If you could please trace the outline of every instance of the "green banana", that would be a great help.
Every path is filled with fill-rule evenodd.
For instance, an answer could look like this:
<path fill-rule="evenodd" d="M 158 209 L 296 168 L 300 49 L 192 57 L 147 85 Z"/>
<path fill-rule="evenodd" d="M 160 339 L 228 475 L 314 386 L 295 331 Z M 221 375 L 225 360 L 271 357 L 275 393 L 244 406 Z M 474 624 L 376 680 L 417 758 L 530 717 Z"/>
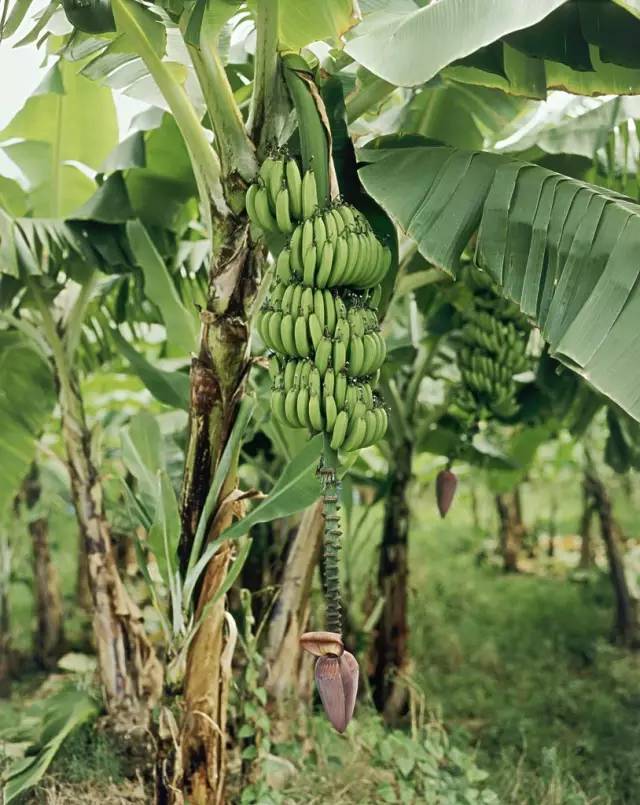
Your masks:
<path fill-rule="evenodd" d="M 291 267 L 291 261 L 290 259 L 291 253 L 290 249 L 285 248 L 279 253 L 276 263 L 276 275 L 280 281 L 282 283 L 286 285 L 292 282 L 293 278 Z"/>
<path fill-rule="evenodd" d="M 305 365 L 305 361 L 297 359 L 293 361 L 296 365 L 294 376 L 294 384 L 295 388 L 299 388 L 301 384 L 302 380 L 302 373 L 304 369 Z"/>
<path fill-rule="evenodd" d="M 312 245 L 307 251 L 303 253 L 303 283 L 310 287 L 314 286 L 315 275 L 316 273 L 316 257 L 317 253 L 316 246 Z"/>
<path fill-rule="evenodd" d="M 255 323 L 256 329 L 265 345 L 268 346 L 264 328 L 265 320 L 269 311 L 264 308 L 257 312 Z"/>
<path fill-rule="evenodd" d="M 365 414 L 365 423 L 366 429 L 363 442 L 363 446 L 367 446 L 375 443 L 375 438 L 378 427 L 376 415 L 374 410 L 367 410 Z"/>
<path fill-rule="evenodd" d="M 353 376 L 358 376 L 364 374 L 363 369 L 365 357 L 364 354 L 364 347 L 362 338 L 352 334 L 349 344 L 349 373 Z"/>
<path fill-rule="evenodd" d="M 331 435 L 330 446 L 333 450 L 338 450 L 342 445 L 344 441 L 349 423 L 349 419 L 348 415 L 345 411 L 341 411 L 337 414 Z"/>
<path fill-rule="evenodd" d="M 324 214 L 324 221 L 327 239 L 334 243 L 335 243 L 337 236 L 338 231 L 337 228 L 336 223 L 331 210 L 327 210 Z"/>
<path fill-rule="evenodd" d="M 289 202 L 289 194 L 287 189 L 283 187 L 278 193 L 276 200 L 276 220 L 279 231 L 286 233 L 292 232 L 294 228 L 290 215 Z"/>
<path fill-rule="evenodd" d="M 363 417 L 353 417 L 350 421 L 350 425 L 342 446 L 342 449 L 347 452 L 359 449 L 363 445 L 366 434 L 366 423 Z"/>
<path fill-rule="evenodd" d="M 347 319 L 347 310 L 346 306 L 344 302 L 340 296 L 334 296 L 334 307 L 335 305 L 337 319 Z"/>
<path fill-rule="evenodd" d="M 299 226 L 294 229 L 289 244 L 291 269 L 296 274 L 298 279 L 302 276 L 303 268 L 301 247 L 302 235 L 302 228 Z"/>
<path fill-rule="evenodd" d="M 259 176 L 262 181 L 263 186 L 268 187 L 269 185 L 271 174 L 273 170 L 276 160 L 272 156 L 268 156 L 263 162 L 259 170 Z"/>
<path fill-rule="evenodd" d="M 310 364 L 310 368 L 308 380 L 308 383 L 311 395 L 316 394 L 320 397 L 322 390 L 322 380 L 319 371 L 316 366 Z"/>
<path fill-rule="evenodd" d="M 285 168 L 286 181 L 289 194 L 289 203 L 292 216 L 297 220 L 302 220 L 302 177 L 296 160 L 291 158 L 286 161 Z"/>
<path fill-rule="evenodd" d="M 333 359 L 333 365 L 334 371 L 339 372 L 346 366 L 346 348 L 344 343 L 340 339 L 336 338 L 333 343 L 333 351 L 332 355 Z"/>
<path fill-rule="evenodd" d="M 334 247 L 331 241 L 326 240 L 324 244 L 321 253 L 318 248 L 319 261 L 318 268 L 315 279 L 315 283 L 319 288 L 324 289 L 327 285 L 332 268 L 333 263 Z"/>
<path fill-rule="evenodd" d="M 308 358 L 311 352 L 307 327 L 307 322 L 304 316 L 298 316 L 295 321 L 294 332 L 295 347 L 297 354 L 304 358 Z"/>
<path fill-rule="evenodd" d="M 314 312 L 309 317 L 308 323 L 309 333 L 314 349 L 316 350 L 323 336 L 323 330 L 318 317 Z"/>
<path fill-rule="evenodd" d="M 293 428 L 298 428 L 302 427 L 298 418 L 298 389 L 294 387 L 287 392 L 284 399 L 284 408 L 285 418 L 288 424 Z"/>
<path fill-rule="evenodd" d="M 356 219 L 354 215 L 353 208 L 351 205 L 346 204 L 342 204 L 337 207 L 337 211 L 341 218 L 343 219 L 345 228 L 347 229 L 351 229 L 355 227 L 357 223 Z"/>
<path fill-rule="evenodd" d="M 286 392 L 294 386 L 294 378 L 297 362 L 293 360 L 288 360 L 285 366 L 283 377 L 283 387 Z"/>
<path fill-rule="evenodd" d="M 283 188 L 284 180 L 284 158 L 280 157 L 273 161 L 272 167 L 268 179 L 265 183 L 270 198 L 272 211 L 276 212 L 278 196 Z"/>
<path fill-rule="evenodd" d="M 324 409 L 325 415 L 326 429 L 329 433 L 334 429 L 335 423 L 338 413 L 338 411 L 335 399 L 330 395 L 324 398 Z"/>
<path fill-rule="evenodd" d="M 333 255 L 333 261 L 330 274 L 326 284 L 330 287 L 334 287 L 340 285 L 347 266 L 348 258 L 348 245 L 347 241 L 344 237 L 340 236 L 336 240 Z"/>
<path fill-rule="evenodd" d="M 335 329 L 335 339 L 341 342 L 346 350 L 348 348 L 350 339 L 350 328 L 346 318 L 338 318 Z"/>
<path fill-rule="evenodd" d="M 269 373 L 271 378 L 274 382 L 277 380 L 281 373 L 280 359 L 276 353 L 275 353 L 269 357 Z"/>
<path fill-rule="evenodd" d="M 268 194 L 265 187 L 260 187 L 255 195 L 255 210 L 259 225 L 267 231 L 277 231 L 277 223 L 272 214 L 269 204 Z"/>
<path fill-rule="evenodd" d="M 285 352 L 284 344 L 281 338 L 281 324 L 283 316 L 282 311 L 274 311 L 269 321 L 269 337 L 274 349 L 278 352 L 283 353 Z"/>
<path fill-rule="evenodd" d="M 324 397 L 333 396 L 334 391 L 335 387 L 335 374 L 332 368 L 327 369 L 327 370 L 322 378 L 322 392 Z"/>
<path fill-rule="evenodd" d="M 346 375 L 341 372 L 335 373 L 335 381 L 334 396 L 338 409 L 341 410 L 344 408 L 348 384 Z"/>
<path fill-rule="evenodd" d="M 296 413 L 298 419 L 302 427 L 311 427 L 309 416 L 309 391 L 308 387 L 304 386 L 300 388 L 297 394 L 296 407 Z"/>
<path fill-rule="evenodd" d="M 332 355 L 332 349 L 333 345 L 331 339 L 325 336 L 323 336 L 316 349 L 314 361 L 321 375 L 324 376 L 329 366 Z"/>
<path fill-rule="evenodd" d="M 272 287 L 270 297 L 270 302 L 273 307 L 277 307 L 280 306 L 287 286 L 280 281 L 276 281 Z"/>
<path fill-rule="evenodd" d="M 346 226 L 345 222 L 338 209 L 335 206 L 330 209 L 329 213 L 333 219 L 335 225 L 336 237 L 340 237 L 345 230 Z"/>
<path fill-rule="evenodd" d="M 346 238 L 348 251 L 347 259 L 347 263 L 344 270 L 341 275 L 340 280 L 342 284 L 347 285 L 351 284 L 353 276 L 360 259 L 360 240 L 359 235 L 352 231 L 350 231 Z"/>
<path fill-rule="evenodd" d="M 348 384 L 343 408 L 348 412 L 350 417 L 354 414 L 359 395 L 359 390 L 355 384 Z"/>
<path fill-rule="evenodd" d="M 272 391 L 271 398 L 271 410 L 276 419 L 283 424 L 288 424 L 288 420 L 285 411 L 285 391 L 277 389 Z"/>
<path fill-rule="evenodd" d="M 327 239 L 327 233 L 323 217 L 320 215 L 316 215 L 313 220 L 313 227 L 314 239 L 318 255 L 320 255 Z"/>
<path fill-rule="evenodd" d="M 298 227 L 301 231 L 301 258 L 303 259 L 305 253 L 309 251 L 314 242 L 314 227 L 312 219 L 307 219 Z"/>
<path fill-rule="evenodd" d="M 313 289 L 309 287 L 305 287 L 302 293 L 300 303 L 300 313 L 303 317 L 308 318 L 314 310 L 314 294 Z"/>
<path fill-rule="evenodd" d="M 363 383 L 361 388 L 362 394 L 362 399 L 365 405 L 366 410 L 369 411 L 373 408 L 374 402 L 373 390 L 372 389 L 370 383 L 366 382 L 368 383 Z"/>
<path fill-rule="evenodd" d="M 325 302 L 323 293 L 321 289 L 316 288 L 314 292 L 314 312 L 318 319 L 321 327 L 324 330 L 326 320 L 325 309 Z"/>
<path fill-rule="evenodd" d="M 256 317 L 256 328 L 267 348 L 275 352 L 268 362 L 272 385 L 271 407 L 275 418 L 294 427 L 307 427 L 313 432 L 328 432 L 333 449 L 355 450 L 374 441 L 386 428 L 387 415 L 372 391 L 387 350 L 379 331 L 376 309 L 380 302 L 382 280 L 390 262 L 390 250 L 379 241 L 365 218 L 355 208 L 342 202 L 332 203 L 325 188 L 320 197 L 316 173 L 311 164 L 310 139 L 302 147 L 305 170 L 302 174 L 296 159 L 285 156 L 281 150 L 263 162 L 257 181 L 248 188 L 246 196 L 247 215 L 256 227 L 290 236 L 287 245 L 275 255 L 275 279 L 267 302 Z M 505 353 L 499 367 L 479 357 L 460 368 L 469 383 L 490 385 L 494 390 L 494 404 L 506 411 L 511 402 L 510 391 L 503 392 L 501 384 L 510 390 L 511 376 L 521 362 L 522 350 L 513 330 L 505 324 L 500 331 L 500 346 Z M 286 67 L 288 84 L 299 93 L 302 67 Z M 485 326 L 480 336 L 467 327 L 462 337 L 490 342 L 485 334 L 497 331 Z M 322 144 L 320 127 L 312 139 L 317 146 Z"/>
<path fill-rule="evenodd" d="M 312 217 L 316 211 L 318 206 L 318 197 L 315 176 L 313 170 L 307 170 L 302 179 L 302 215 L 304 219 L 308 219 Z"/>
<path fill-rule="evenodd" d="M 322 415 L 320 397 L 318 394 L 311 394 L 309 398 L 308 409 L 308 418 L 311 426 L 316 432 L 324 432 L 325 423 Z"/>
<path fill-rule="evenodd" d="M 294 333 L 294 320 L 292 314 L 287 314 L 282 316 L 280 328 L 280 340 L 283 346 L 282 351 L 286 354 L 293 356 L 297 355 Z"/>
<path fill-rule="evenodd" d="M 287 285 L 284 292 L 283 297 L 281 301 L 281 308 L 284 314 L 291 313 L 291 307 L 295 286 L 293 285 Z"/>
<path fill-rule="evenodd" d="M 248 216 L 251 222 L 259 226 L 261 226 L 255 206 L 255 198 L 258 191 L 258 184 L 253 184 L 248 188 L 245 200 L 245 204 Z"/>
<path fill-rule="evenodd" d="M 348 310 L 347 319 L 350 327 L 350 331 L 352 336 L 360 337 L 364 336 L 365 330 L 365 323 L 362 309 L 353 307 Z"/>
<path fill-rule="evenodd" d="M 296 284 L 294 288 L 291 301 L 291 313 L 294 317 L 299 315 L 300 311 L 302 294 L 304 290 L 304 286 L 301 284 Z"/>
<path fill-rule="evenodd" d="M 335 299 L 331 292 L 325 289 L 323 293 L 325 316 L 324 326 L 327 332 L 332 336 L 334 335 L 337 318 Z"/>

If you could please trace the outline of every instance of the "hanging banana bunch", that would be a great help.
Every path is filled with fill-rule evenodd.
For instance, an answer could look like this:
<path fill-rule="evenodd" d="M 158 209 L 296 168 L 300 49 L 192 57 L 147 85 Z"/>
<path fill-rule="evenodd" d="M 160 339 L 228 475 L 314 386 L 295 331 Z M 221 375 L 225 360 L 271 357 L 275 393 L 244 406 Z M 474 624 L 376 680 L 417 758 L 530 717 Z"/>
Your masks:
<path fill-rule="evenodd" d="M 326 201 L 318 190 L 314 170 L 301 171 L 296 159 L 276 150 L 261 165 L 257 181 L 247 190 L 246 207 L 251 222 L 266 233 L 278 233 L 287 237 L 286 244 L 275 257 L 275 274 L 268 298 L 256 317 L 256 327 L 265 345 L 271 350 L 270 371 L 272 380 L 271 409 L 277 420 L 286 425 L 325 435 L 324 461 L 319 471 L 324 503 L 324 571 L 326 602 L 326 631 L 305 633 L 301 639 L 302 647 L 316 656 L 316 682 L 325 710 L 335 728 L 343 732 L 353 715 L 358 683 L 358 662 L 343 646 L 339 577 L 340 521 L 336 450 L 354 451 L 382 440 L 387 428 L 387 413 L 375 390 L 387 349 L 378 324 L 377 310 L 381 294 L 380 284 L 391 263 L 391 251 L 380 243 L 364 216 L 347 203 Z"/>
<path fill-rule="evenodd" d="M 257 316 L 256 327 L 265 345 L 271 350 L 272 412 L 281 423 L 296 428 L 306 428 L 313 433 L 326 433 L 332 450 L 352 451 L 376 443 L 385 435 L 388 413 L 374 391 L 387 352 L 376 313 L 380 297 L 380 283 L 390 265 L 391 252 L 378 241 L 365 218 L 353 206 L 339 202 L 320 210 L 313 171 L 301 175 L 296 160 L 277 153 L 263 161 L 257 182 L 247 191 L 247 210 L 251 220 L 263 230 L 291 235 L 286 246 L 277 254 L 275 276 L 267 301 Z"/>
<path fill-rule="evenodd" d="M 474 292 L 473 307 L 465 312 L 457 357 L 461 378 L 454 392 L 448 413 L 460 422 L 470 439 L 477 431 L 480 420 L 511 420 L 518 412 L 520 407 L 517 399 L 518 383 L 514 377 L 530 368 L 530 360 L 526 353 L 530 326 L 515 304 L 497 294 L 490 278 L 474 267 L 466 266 L 462 279 Z M 451 471 L 451 464 L 455 456 L 451 456 L 447 468 L 441 472 L 436 480 L 436 500 L 441 516 L 445 516 L 451 504 L 457 483 L 456 477 Z"/>
<path fill-rule="evenodd" d="M 514 377 L 531 366 L 526 351 L 530 328 L 525 318 L 514 303 L 497 295 L 493 289 L 490 278 L 469 265 L 465 270 L 464 279 L 474 292 L 474 307 L 464 313 L 465 319 L 461 333 L 462 344 L 457 354 L 461 381 L 454 399 L 454 414 L 475 429 L 481 419 L 508 420 L 515 416 L 520 408 L 517 399 L 518 384 Z"/>

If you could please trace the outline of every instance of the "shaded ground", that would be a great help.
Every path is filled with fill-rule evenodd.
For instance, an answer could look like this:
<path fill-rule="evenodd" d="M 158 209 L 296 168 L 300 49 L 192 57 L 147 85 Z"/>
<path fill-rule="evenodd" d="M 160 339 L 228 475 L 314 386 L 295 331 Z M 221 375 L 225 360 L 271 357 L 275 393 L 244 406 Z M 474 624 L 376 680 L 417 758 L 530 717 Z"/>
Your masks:
<path fill-rule="evenodd" d="M 612 619 L 610 588 L 606 577 L 597 572 L 581 581 L 565 580 L 566 566 L 547 568 L 548 575 L 503 575 L 497 568 L 477 561 L 478 540 L 454 519 L 446 525 L 425 527 L 414 542 L 413 567 L 412 647 L 416 662 L 415 676 L 429 707 L 441 711 L 450 730 L 467 735 L 478 748 L 478 763 L 491 772 L 491 782 L 504 801 L 518 803 L 558 802 L 636 803 L 640 786 L 640 658 L 613 648 L 607 640 Z"/>
<path fill-rule="evenodd" d="M 554 564 L 530 562 L 527 574 L 505 576 L 485 558 L 479 558 L 485 542 L 468 524 L 468 508 L 460 504 L 443 524 L 430 515 L 415 517 L 411 553 L 411 589 L 412 649 L 415 663 L 411 679 L 414 721 L 404 732 L 387 732 L 364 702 L 359 707 L 356 721 L 343 738 L 330 731 L 321 717 L 311 719 L 306 736 L 272 748 L 286 760 L 273 760 L 264 771 L 273 789 L 245 793 L 244 802 L 277 803 L 339 803 L 422 802 L 452 805 L 474 802 L 534 805 L 625 805 L 637 804 L 640 776 L 640 659 L 613 648 L 607 641 L 612 617 L 610 589 L 606 577 L 598 572 L 578 580 L 571 580 L 572 553 L 564 551 Z M 86 726 L 68 739 L 48 778 L 31 799 L 32 803 L 101 802 L 107 805 L 153 801 L 140 780 L 126 779 L 119 748 Z M 0 729 L 16 720 L 41 677 L 17 687 L 12 703 L 0 703 Z M 363 566 L 374 547 L 370 542 L 360 559 Z M 561 523 L 561 533 L 568 533 L 573 522 Z"/>

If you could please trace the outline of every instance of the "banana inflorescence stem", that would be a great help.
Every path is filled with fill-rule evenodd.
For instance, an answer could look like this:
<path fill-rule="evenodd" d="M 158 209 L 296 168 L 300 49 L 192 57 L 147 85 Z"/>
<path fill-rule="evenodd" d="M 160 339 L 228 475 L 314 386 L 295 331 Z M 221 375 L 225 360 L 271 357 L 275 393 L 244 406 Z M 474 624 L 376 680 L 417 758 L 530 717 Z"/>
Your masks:
<path fill-rule="evenodd" d="M 323 453 L 322 463 L 319 469 L 322 484 L 323 514 L 325 521 L 323 551 L 326 604 L 326 629 L 330 632 L 341 634 L 342 628 L 342 611 L 340 591 L 339 562 L 342 532 L 340 526 L 340 485 L 337 474 L 338 462 L 337 452 L 330 447 L 329 439 L 325 437 L 325 447 Z"/>

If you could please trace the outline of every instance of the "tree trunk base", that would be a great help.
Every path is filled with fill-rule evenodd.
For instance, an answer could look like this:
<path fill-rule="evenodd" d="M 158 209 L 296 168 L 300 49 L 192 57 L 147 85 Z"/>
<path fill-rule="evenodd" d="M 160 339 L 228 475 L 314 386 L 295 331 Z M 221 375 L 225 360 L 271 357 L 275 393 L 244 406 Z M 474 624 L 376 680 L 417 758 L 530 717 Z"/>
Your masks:
<path fill-rule="evenodd" d="M 376 707 L 391 724 L 406 714 L 408 703 L 408 688 L 402 681 L 402 676 L 409 666 L 407 601 L 408 593 L 408 549 L 409 511 L 407 492 L 411 476 L 412 444 L 407 441 L 396 447 L 389 494 L 386 503 L 378 572 L 379 593 L 384 599 L 384 606 L 374 634 L 371 683 L 373 688 L 373 699 Z"/>

